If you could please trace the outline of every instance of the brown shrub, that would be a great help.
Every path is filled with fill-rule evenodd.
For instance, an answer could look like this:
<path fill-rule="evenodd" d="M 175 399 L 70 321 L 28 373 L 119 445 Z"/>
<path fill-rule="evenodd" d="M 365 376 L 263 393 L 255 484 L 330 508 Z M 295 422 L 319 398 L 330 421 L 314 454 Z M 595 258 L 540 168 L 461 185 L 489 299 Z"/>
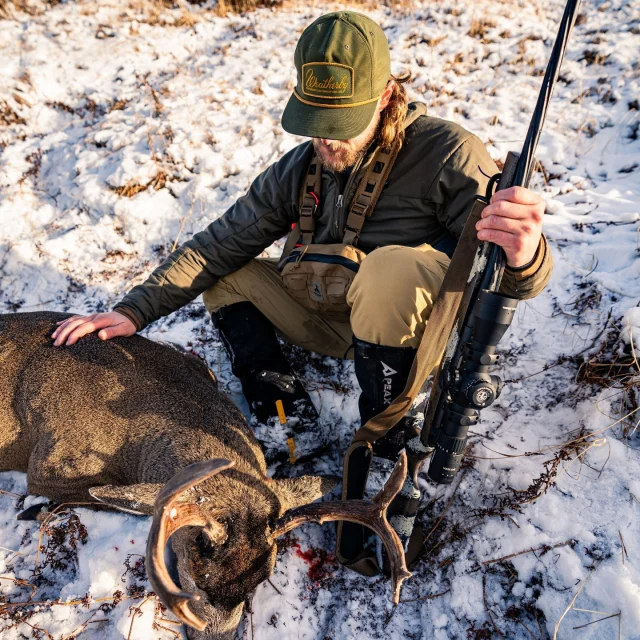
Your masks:
<path fill-rule="evenodd" d="M 281 4 L 281 0 L 218 0 L 217 10 L 219 14 L 223 16 L 229 13 L 242 13 L 250 11 L 262 6 L 267 6 L 272 7 Z M 188 0 L 193 4 L 200 4 L 200 0 Z"/>
<path fill-rule="evenodd" d="M 490 19 L 484 18 L 473 20 L 467 35 L 471 37 L 480 39 L 482 42 L 487 43 L 487 36 L 489 29 L 496 27 L 496 22 Z"/>

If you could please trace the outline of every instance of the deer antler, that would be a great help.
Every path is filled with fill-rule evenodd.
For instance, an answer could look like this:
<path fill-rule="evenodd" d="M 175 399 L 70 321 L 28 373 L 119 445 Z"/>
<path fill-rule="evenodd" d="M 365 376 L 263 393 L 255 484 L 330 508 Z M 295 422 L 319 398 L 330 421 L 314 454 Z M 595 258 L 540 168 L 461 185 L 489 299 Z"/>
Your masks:
<path fill-rule="evenodd" d="M 372 500 L 348 500 L 340 502 L 333 501 L 309 504 L 290 510 L 278 521 L 271 536 L 274 539 L 307 522 L 316 522 L 321 524 L 326 521 L 349 521 L 364 525 L 371 529 L 379 536 L 387 551 L 390 562 L 393 587 L 393 603 L 398 604 L 402 582 L 411 576 L 406 565 L 403 547 L 397 534 L 386 519 L 386 510 L 403 485 L 407 470 L 407 453 L 403 451 L 393 471 L 382 489 Z"/>
<path fill-rule="evenodd" d="M 193 504 L 175 504 L 181 494 L 210 477 L 233 466 L 234 462 L 223 459 L 214 459 L 187 466 L 170 479 L 162 488 L 155 501 L 153 519 L 147 545 L 146 560 L 149 582 L 163 604 L 185 623 L 202 632 L 208 624 L 192 612 L 187 605 L 188 600 L 199 600 L 198 595 L 183 592 L 178 589 L 169 574 L 164 559 L 165 546 L 172 534 L 179 529 L 186 526 L 197 526 L 210 528 L 211 537 L 223 538 L 225 534 L 224 526 L 207 521 L 198 506 Z"/>

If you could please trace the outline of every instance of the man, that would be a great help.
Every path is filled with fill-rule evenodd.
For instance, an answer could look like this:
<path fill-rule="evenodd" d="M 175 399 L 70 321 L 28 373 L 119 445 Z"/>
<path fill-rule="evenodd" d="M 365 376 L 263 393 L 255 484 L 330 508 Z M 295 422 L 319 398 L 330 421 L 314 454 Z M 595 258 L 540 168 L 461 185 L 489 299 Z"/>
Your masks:
<path fill-rule="evenodd" d="M 54 332 L 55 345 L 70 344 L 96 330 L 101 339 L 132 335 L 155 320 L 178 309 L 203 293 L 257 423 L 272 425 L 278 435 L 278 422 L 286 423 L 287 432 L 269 439 L 270 449 L 294 456 L 309 454 L 328 443 L 329 427 L 319 431 L 315 407 L 281 352 L 276 335 L 312 351 L 336 357 L 353 357 L 361 390 L 360 409 L 363 424 L 402 391 L 451 254 L 476 195 L 484 195 L 488 176 L 498 171 L 479 139 L 455 124 L 427 115 L 424 104 L 407 104 L 404 78 L 391 77 L 388 42 L 380 27 L 364 15 L 338 11 L 321 17 L 304 31 L 296 48 L 297 85 L 282 116 L 284 130 L 313 139 L 295 148 L 257 177 L 248 191 L 225 214 L 174 252 L 142 285 L 135 287 L 111 312 L 69 318 Z M 283 281 L 276 261 L 255 258 L 301 219 L 301 202 L 310 195 L 314 197 L 312 242 L 317 246 L 345 243 L 355 195 L 363 179 L 375 181 L 378 151 L 394 148 L 397 155 L 377 197 L 377 203 L 355 235 L 358 249 L 366 254 L 346 292 L 346 311 L 336 316 L 316 312 L 294 286 Z M 540 230 L 545 206 L 539 197 L 523 187 L 496 192 L 477 226 L 479 239 L 497 243 L 504 249 L 508 262 L 501 291 L 520 299 L 536 296 L 548 282 L 553 260 Z M 300 190 L 311 174 L 312 158 L 320 158 L 321 172 L 316 193 Z M 411 426 L 400 423 L 396 436 Z M 292 241 L 299 240 L 297 226 Z"/>

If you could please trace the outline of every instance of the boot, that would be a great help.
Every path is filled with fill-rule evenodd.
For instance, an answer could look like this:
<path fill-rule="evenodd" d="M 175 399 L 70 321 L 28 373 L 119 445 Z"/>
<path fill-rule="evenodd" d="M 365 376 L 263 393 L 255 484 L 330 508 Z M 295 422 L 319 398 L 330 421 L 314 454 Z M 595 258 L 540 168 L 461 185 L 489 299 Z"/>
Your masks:
<path fill-rule="evenodd" d="M 361 388 L 359 403 L 361 421 L 363 425 L 371 418 L 381 412 L 404 390 L 417 349 L 400 347 L 389 347 L 370 343 L 354 338 L 355 373 Z M 405 483 L 401 491 L 388 508 L 387 515 L 389 522 L 398 534 L 406 552 L 411 538 L 420 498 L 420 492 L 417 485 L 418 466 L 413 455 L 409 457 L 415 461 L 410 466 Z M 406 416 L 382 438 L 373 444 L 373 456 L 395 463 L 407 443 L 419 435 L 421 423 L 411 416 Z M 346 558 L 356 558 L 365 554 L 365 529 L 360 525 L 345 522 L 342 527 L 340 546 L 341 555 Z M 349 461 L 349 497 L 363 498 L 370 462 L 370 457 L 365 460 L 353 459 Z M 377 564 L 382 570 L 388 570 L 386 557 L 378 540 Z"/>
<path fill-rule="evenodd" d="M 328 438 L 319 433 L 318 414 L 308 394 L 283 355 L 272 325 L 262 313 L 250 302 L 240 302 L 222 308 L 211 314 L 230 359 L 234 375 L 240 379 L 244 395 L 249 405 L 252 416 L 252 423 L 256 436 L 263 446 L 267 463 L 288 461 L 292 463 L 312 456 L 328 446 Z"/>

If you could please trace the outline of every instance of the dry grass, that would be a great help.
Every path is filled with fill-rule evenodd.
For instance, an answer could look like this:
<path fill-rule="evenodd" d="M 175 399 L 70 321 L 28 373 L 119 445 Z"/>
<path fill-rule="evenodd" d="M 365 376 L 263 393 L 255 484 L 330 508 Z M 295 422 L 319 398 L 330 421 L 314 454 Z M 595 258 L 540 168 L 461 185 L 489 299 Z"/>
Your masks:
<path fill-rule="evenodd" d="M 479 38 L 484 43 L 489 42 L 487 35 L 490 29 L 496 28 L 496 22 L 490 19 L 484 18 L 473 20 L 467 35 L 473 38 Z"/>
<path fill-rule="evenodd" d="M 217 0 L 216 13 L 221 16 L 250 12 L 261 7 L 277 8 L 291 3 L 295 0 Z M 28 0 L 0 0 L 0 19 L 11 17 L 12 13 L 19 12 L 35 15 L 40 13 L 47 8 L 60 4 L 61 0 L 43 0 L 40 5 L 33 4 Z M 185 10 L 182 15 L 177 21 L 164 23 L 159 18 L 160 26 L 192 27 L 199 19 Z M 388 6 L 397 11 L 404 12 L 411 10 L 414 4 L 412 0 L 384 0 L 382 4 Z M 177 8 L 177 4 L 169 0 L 148 0 L 149 9 L 159 15 L 158 11 L 169 8 Z M 354 4 L 374 9 L 381 3 L 371 0 L 355 0 Z M 188 0 L 189 4 L 196 5 L 203 4 L 204 0 Z"/>
<path fill-rule="evenodd" d="M 7 101 L 0 101 L 0 126 L 21 125 L 25 124 L 24 119 L 20 117 Z M 0 16 L 2 16 L 2 3 L 6 0 L 0 0 Z"/>
<path fill-rule="evenodd" d="M 254 10 L 259 7 L 264 6 L 277 6 L 281 4 L 280 0 L 218 0 L 217 10 L 219 14 L 223 16 L 229 13 L 242 13 Z"/>
<path fill-rule="evenodd" d="M 172 179 L 164 171 L 160 170 L 152 180 L 145 184 L 141 184 L 135 181 L 129 181 L 126 185 L 112 188 L 119 196 L 131 198 L 141 192 L 151 188 L 157 191 L 165 187 L 167 181 Z"/>
<path fill-rule="evenodd" d="M 30 3 L 29 0 L 0 0 L 0 19 L 11 17 L 13 13 L 18 12 L 26 13 L 30 15 L 36 15 L 42 12 L 41 8 Z M 60 0 L 45 0 L 43 4 L 50 8 L 60 3 Z"/>
<path fill-rule="evenodd" d="M 622 346 L 616 337 L 623 331 L 617 326 L 598 351 L 581 365 L 576 377 L 577 381 L 588 384 L 602 391 L 596 405 L 599 411 L 611 419 L 618 418 L 616 422 L 619 426 L 616 435 L 623 443 L 632 448 L 637 449 L 640 403 L 640 366 L 633 342 L 633 332 L 629 328 L 630 344 Z"/>
<path fill-rule="evenodd" d="M 263 6 L 270 7 L 275 7 L 282 4 L 282 0 L 219 0 L 217 7 L 217 12 L 221 15 L 226 15 L 230 13 L 242 13 L 251 11 Z M 0 0 L 0 19 L 11 17 L 12 13 L 19 12 L 35 15 L 42 12 L 42 6 L 46 8 L 56 6 L 62 0 L 43 0 L 42 5 L 38 7 L 27 0 Z M 171 1 L 161 0 L 153 0 L 148 4 L 156 6 L 158 9 L 175 8 L 175 6 Z M 174 26 L 192 26 L 195 22 L 186 12 Z M 190 4 L 196 5 L 201 4 L 200 0 L 189 0 Z"/>

